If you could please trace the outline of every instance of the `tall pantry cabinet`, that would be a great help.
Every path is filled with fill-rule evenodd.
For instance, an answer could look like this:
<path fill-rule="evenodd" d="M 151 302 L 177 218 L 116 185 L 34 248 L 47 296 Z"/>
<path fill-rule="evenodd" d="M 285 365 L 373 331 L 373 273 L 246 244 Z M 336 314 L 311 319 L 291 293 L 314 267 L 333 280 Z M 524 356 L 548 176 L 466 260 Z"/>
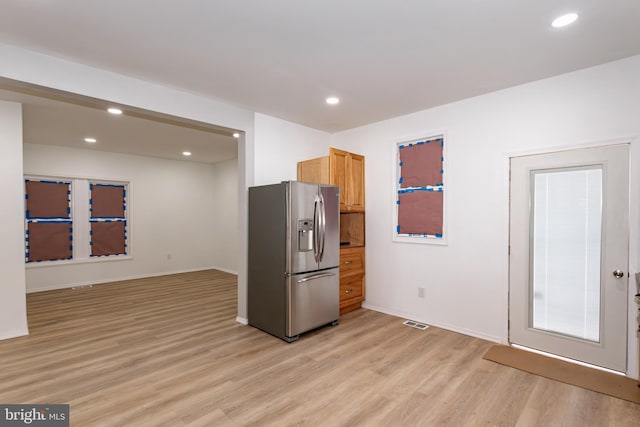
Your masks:
<path fill-rule="evenodd" d="M 298 181 L 337 185 L 340 189 L 340 315 L 358 309 L 365 298 L 365 230 L 364 175 L 364 156 L 333 148 L 331 148 L 328 156 L 298 162 Z"/>

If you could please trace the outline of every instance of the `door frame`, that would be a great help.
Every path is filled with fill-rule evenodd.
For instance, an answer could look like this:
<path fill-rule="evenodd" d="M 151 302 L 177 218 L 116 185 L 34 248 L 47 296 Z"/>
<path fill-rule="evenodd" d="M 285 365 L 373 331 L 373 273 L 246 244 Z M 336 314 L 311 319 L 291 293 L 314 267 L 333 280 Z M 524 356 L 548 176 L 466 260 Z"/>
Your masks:
<path fill-rule="evenodd" d="M 543 154 L 549 154 L 563 151 L 602 147 L 623 144 L 629 144 L 629 232 L 629 249 L 628 270 L 630 274 L 628 290 L 627 325 L 627 368 L 626 375 L 632 378 L 640 379 L 640 369 L 638 361 L 640 357 L 639 340 L 637 334 L 638 324 L 636 318 L 637 306 L 634 302 L 634 296 L 636 292 L 634 274 L 640 271 L 640 158 L 640 136 L 636 137 L 627 137 L 563 145 L 538 146 L 521 150 L 506 151 L 503 155 L 502 174 L 503 215 L 502 238 L 503 255 L 502 260 L 502 268 L 503 288 L 502 301 L 504 325 L 502 336 L 502 344 L 509 345 L 509 295 L 510 289 L 509 276 L 510 270 L 509 261 L 510 229 L 510 161 L 512 157 Z"/>

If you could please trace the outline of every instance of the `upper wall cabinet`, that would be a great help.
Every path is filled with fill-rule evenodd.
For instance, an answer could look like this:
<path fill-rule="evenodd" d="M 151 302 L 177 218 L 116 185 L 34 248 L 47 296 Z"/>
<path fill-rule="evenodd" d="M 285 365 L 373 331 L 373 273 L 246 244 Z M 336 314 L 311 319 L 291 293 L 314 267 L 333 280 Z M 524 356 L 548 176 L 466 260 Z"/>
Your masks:
<path fill-rule="evenodd" d="M 365 204 L 364 201 L 364 156 L 333 148 L 330 148 L 329 156 L 302 161 L 298 163 L 298 180 L 306 182 L 311 182 L 335 185 L 339 186 L 340 190 L 340 208 L 341 212 L 363 212 Z"/>
<path fill-rule="evenodd" d="M 340 206 L 341 211 L 364 211 L 364 156 L 347 152 L 340 149 L 330 148 L 329 163 L 329 169 L 331 177 L 331 184 L 339 186 L 341 195 Z"/>

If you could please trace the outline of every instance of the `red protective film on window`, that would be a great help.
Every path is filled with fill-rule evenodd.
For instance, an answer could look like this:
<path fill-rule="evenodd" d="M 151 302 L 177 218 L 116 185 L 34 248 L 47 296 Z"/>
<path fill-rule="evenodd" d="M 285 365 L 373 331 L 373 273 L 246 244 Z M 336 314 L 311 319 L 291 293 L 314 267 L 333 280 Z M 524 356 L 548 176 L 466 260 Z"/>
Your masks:
<path fill-rule="evenodd" d="M 124 217 L 125 205 L 125 186 L 101 185 L 93 184 L 91 191 L 91 217 L 96 218 L 119 218 Z"/>
<path fill-rule="evenodd" d="M 443 192 L 419 191 L 399 193 L 398 218 L 398 234 L 441 235 L 443 234 Z"/>
<path fill-rule="evenodd" d="M 112 222 L 91 222 L 91 256 L 117 255 L 126 254 L 126 248 L 125 223 L 122 221 L 116 221 Z"/>
<path fill-rule="evenodd" d="M 402 181 L 400 184 L 401 188 L 432 186 L 443 184 L 443 167 L 442 163 L 443 153 L 442 139 L 436 139 L 428 142 L 416 143 L 399 149 L 399 155 L 401 164 L 400 171 Z"/>
<path fill-rule="evenodd" d="M 28 224 L 28 262 L 40 261 L 61 260 L 72 258 L 72 225 L 68 223 L 40 222 L 32 222 Z"/>
<path fill-rule="evenodd" d="M 64 183 L 36 181 L 26 181 L 25 185 L 27 218 L 70 218 L 70 213 L 69 196 L 70 186 L 68 183 Z"/>

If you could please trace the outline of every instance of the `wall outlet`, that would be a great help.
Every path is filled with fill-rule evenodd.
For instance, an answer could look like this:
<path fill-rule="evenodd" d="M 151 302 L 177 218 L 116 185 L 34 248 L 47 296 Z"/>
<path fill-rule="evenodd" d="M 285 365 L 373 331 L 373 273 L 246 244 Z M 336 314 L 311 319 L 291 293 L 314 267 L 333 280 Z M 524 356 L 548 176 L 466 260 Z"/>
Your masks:
<path fill-rule="evenodd" d="M 421 287 L 419 287 L 418 290 L 418 297 L 421 298 L 425 298 L 425 288 Z"/>

